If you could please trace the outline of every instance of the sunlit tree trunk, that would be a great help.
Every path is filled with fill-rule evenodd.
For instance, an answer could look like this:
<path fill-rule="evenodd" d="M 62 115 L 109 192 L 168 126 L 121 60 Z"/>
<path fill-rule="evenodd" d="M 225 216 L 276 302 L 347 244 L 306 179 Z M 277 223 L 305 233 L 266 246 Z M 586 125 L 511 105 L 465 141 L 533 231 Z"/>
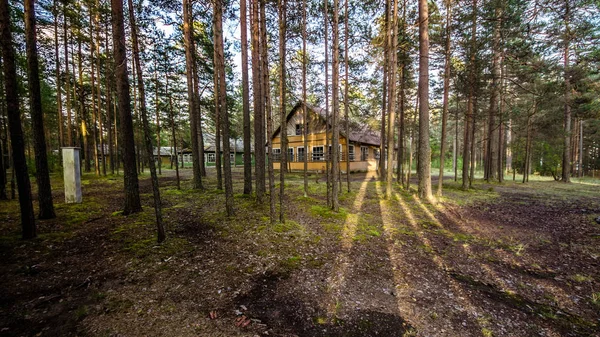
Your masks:
<path fill-rule="evenodd" d="M 419 183 L 418 187 L 419 197 L 428 200 L 432 200 L 431 176 L 430 172 L 431 160 L 431 151 L 429 141 L 429 44 L 428 25 L 429 21 L 428 6 L 427 0 L 419 0 L 419 94 L 420 98 L 419 113 L 419 162 L 418 175 Z"/>
<path fill-rule="evenodd" d="M 19 102 L 17 77 L 10 18 L 10 14 L 8 0 L 0 0 L 0 40 L 3 41 L 0 45 L 4 75 L 4 84 L 10 140 L 12 148 L 12 155 L 13 171 L 16 175 L 18 189 L 21 218 L 22 234 L 23 239 L 31 239 L 36 237 L 36 227 L 32 203 L 31 188 L 25 154 L 25 147 L 21 122 L 21 116 Z"/>
<path fill-rule="evenodd" d="M 233 186 L 231 169 L 230 148 L 229 117 L 227 108 L 225 70 L 225 63 L 222 21 L 223 9 L 223 4 L 222 0 L 215 0 L 215 6 L 214 10 L 217 51 L 217 60 L 218 62 L 216 66 L 219 70 L 219 102 L 221 114 L 223 142 L 223 152 L 224 156 L 223 165 L 225 189 L 226 210 L 228 215 L 231 216 L 234 214 L 233 193 Z"/>
<path fill-rule="evenodd" d="M 94 15 L 90 8 L 90 54 L 91 58 L 90 62 L 91 66 L 91 84 L 92 106 L 92 129 L 94 160 L 95 172 L 98 177 L 100 172 L 98 149 L 98 137 L 97 133 L 98 119 L 98 113 L 100 102 L 100 95 L 98 92 L 99 87 L 96 86 L 96 78 L 97 62 L 93 62 L 99 58 L 96 46 L 98 45 L 94 43 L 94 21 L 93 19 Z M 95 52 L 97 56 L 94 56 Z"/>
<path fill-rule="evenodd" d="M 328 74 L 329 64 L 328 29 L 329 25 L 328 20 L 328 0 L 324 0 L 324 27 L 325 25 L 324 34 L 325 62 L 325 116 L 326 121 L 325 132 L 325 146 L 326 176 L 327 206 L 332 205 L 331 200 L 330 185 L 331 187 L 330 172 L 330 160 L 331 156 L 329 148 L 329 127 L 331 124 L 329 113 L 329 72 Z M 308 128 L 308 112 L 306 112 L 306 124 L 305 128 Z"/>
<path fill-rule="evenodd" d="M 568 183 L 570 182 L 571 168 L 570 158 L 571 154 L 571 138 L 571 108 L 570 104 L 571 96 L 571 84 L 569 71 L 570 63 L 569 55 L 570 51 L 570 14 L 570 5 L 568 0 L 565 0 L 565 13 L 564 17 L 565 23 L 565 29 L 563 43 L 563 55 L 564 77 L 565 86 L 564 97 L 565 102 L 564 111 L 564 134 L 562 168 L 562 181 Z"/>
<path fill-rule="evenodd" d="M 394 128 L 396 105 L 396 84 L 397 60 L 398 12 L 398 4 L 399 0 L 394 0 L 392 17 L 390 22 L 391 24 L 391 29 L 389 42 L 391 47 L 391 51 L 389 54 L 389 61 L 390 65 L 389 70 L 389 89 L 388 122 L 387 147 L 386 196 L 389 200 L 392 194 L 392 190 L 394 149 Z M 383 151 L 380 153 L 383 155 Z"/>
<path fill-rule="evenodd" d="M 345 50 L 344 59 L 345 82 L 344 89 L 344 107 L 345 113 L 346 131 L 345 129 L 346 137 L 346 146 L 345 150 L 346 154 L 346 169 L 347 191 L 349 193 L 351 188 L 350 181 L 350 155 L 349 151 L 350 145 L 350 129 L 349 106 L 349 49 L 348 45 L 349 35 L 349 21 L 348 4 L 348 0 L 344 0 L 344 26 L 344 52 Z"/>
<path fill-rule="evenodd" d="M 254 127 L 255 156 L 256 194 L 256 199 L 259 204 L 263 203 L 265 191 L 265 152 L 264 119 L 264 105 L 263 101 L 264 97 L 262 81 L 261 44 L 259 9 L 259 4 L 260 0 L 251 0 L 251 19 L 250 17 L 252 36 L 251 34 L 252 48 L 252 79 L 253 83 Z"/>
<path fill-rule="evenodd" d="M 451 38 L 451 0 L 446 0 L 446 11 L 445 52 L 443 96 L 441 141 L 440 156 L 440 163 L 437 192 L 437 196 L 442 196 L 443 191 L 444 164 L 446 152 L 447 126 L 449 99 L 450 76 Z"/>
<path fill-rule="evenodd" d="M 191 9 L 191 0 L 183 0 L 183 25 L 186 61 L 186 68 L 188 104 L 190 118 L 193 168 L 193 181 L 195 189 L 202 189 L 202 180 L 200 162 L 204 158 L 199 158 L 198 139 L 198 134 L 197 130 L 199 126 L 196 115 L 197 111 L 197 99 L 195 99 L 193 72 L 193 65 L 194 61 L 193 52 L 192 30 Z"/>
<path fill-rule="evenodd" d="M 56 69 L 55 67 L 57 102 L 58 131 L 58 136 L 59 144 L 58 142 L 59 153 L 61 153 L 60 148 L 64 146 L 64 126 L 62 106 L 62 98 L 60 64 L 59 48 L 58 33 L 58 23 L 59 19 L 58 10 L 58 0 L 54 0 L 53 8 L 54 22 L 54 39 L 55 55 L 55 59 Z"/>
<path fill-rule="evenodd" d="M 464 130 L 463 153 L 462 176 L 462 189 L 465 190 L 469 189 L 470 185 L 469 173 L 471 152 L 471 142 L 475 141 L 471 137 L 472 120 L 474 122 L 474 110 L 473 105 L 474 105 L 475 75 L 475 52 L 477 24 L 477 0 L 472 0 L 472 16 L 471 37 L 469 49 L 470 56 L 469 61 L 468 89 L 467 108 L 465 116 Z"/>
<path fill-rule="evenodd" d="M 67 146 L 73 146 L 74 144 L 72 138 L 72 130 L 71 107 L 71 90 L 69 70 L 69 53 L 68 49 L 69 41 L 68 29 L 67 8 L 67 1 L 65 1 L 63 5 L 64 27 L 63 25 L 64 41 L 65 73 L 65 83 L 66 99 L 67 121 Z"/>
<path fill-rule="evenodd" d="M 249 87 L 248 64 L 248 48 L 247 25 L 247 7 L 246 0 L 240 0 L 240 19 L 241 41 L 242 85 L 243 126 L 244 167 L 244 188 L 243 193 L 247 195 L 252 194 L 252 168 L 251 145 L 251 125 L 249 99 Z"/>
<path fill-rule="evenodd" d="M 46 141 L 44 131 L 44 120 L 43 116 L 39 72 L 38 56 L 37 53 L 36 22 L 34 4 L 34 0 L 25 0 L 25 26 L 28 88 L 30 101 L 30 110 L 32 125 L 33 142 L 35 153 L 36 179 L 38 190 L 39 212 L 38 218 L 43 219 L 50 219 L 56 217 L 53 204 L 46 149 Z"/>
<path fill-rule="evenodd" d="M 111 11 L 113 30 L 113 47 L 115 66 L 116 88 L 118 100 L 118 108 L 120 119 L 120 129 L 122 142 L 122 155 L 124 174 L 124 181 L 125 201 L 123 213 L 125 215 L 142 211 L 139 194 L 139 186 L 135 158 L 134 137 L 130 103 L 129 82 L 127 70 L 127 64 L 123 10 L 123 4 L 122 0 L 111 0 Z"/>
<path fill-rule="evenodd" d="M 221 139 L 222 132 L 220 108 L 220 98 L 221 94 L 219 80 L 220 82 L 220 72 L 223 71 L 218 64 L 217 57 L 218 59 L 217 52 L 218 47 L 217 45 L 216 28 L 213 28 L 214 37 L 213 40 L 213 60 L 214 68 L 213 66 L 214 76 L 213 80 L 214 84 L 214 93 L 215 109 L 214 113 L 215 129 L 215 167 L 217 179 L 217 189 L 221 190 L 223 189 L 222 168 L 222 159 L 221 155 L 222 151 L 221 144 L 222 144 Z M 217 26 L 213 21 L 213 27 Z M 224 157 L 223 160 L 227 160 Z"/>
<path fill-rule="evenodd" d="M 146 153 L 148 157 L 148 163 L 151 175 L 154 205 L 157 228 L 157 240 L 159 243 L 165 240 L 166 236 L 162 220 L 162 207 L 157 175 L 156 171 L 155 162 L 153 159 L 153 152 L 151 134 L 147 114 L 146 100 L 145 93 L 145 88 L 143 80 L 143 75 L 140 60 L 137 28 L 134 13 L 133 0 L 128 0 L 129 15 L 132 39 L 133 53 L 133 57 L 138 76 L 137 80 L 140 97 L 140 113 L 142 121 Z"/>
<path fill-rule="evenodd" d="M 332 209 L 337 212 L 339 209 L 339 187 L 338 183 L 339 177 L 339 111 L 339 5 L 338 0 L 334 0 L 333 5 L 333 27 L 332 66 L 332 144 L 331 158 L 332 162 Z"/>
<path fill-rule="evenodd" d="M 285 208 L 284 204 L 285 180 L 285 173 L 287 170 L 288 153 L 287 134 L 286 107 L 286 68 L 285 64 L 286 56 L 286 10 L 287 12 L 286 0 L 278 0 L 279 2 L 278 8 L 279 16 L 279 42 L 280 70 L 279 100 L 280 106 L 280 132 L 281 146 L 280 173 L 279 209 L 279 221 L 283 224 L 285 221 Z"/>

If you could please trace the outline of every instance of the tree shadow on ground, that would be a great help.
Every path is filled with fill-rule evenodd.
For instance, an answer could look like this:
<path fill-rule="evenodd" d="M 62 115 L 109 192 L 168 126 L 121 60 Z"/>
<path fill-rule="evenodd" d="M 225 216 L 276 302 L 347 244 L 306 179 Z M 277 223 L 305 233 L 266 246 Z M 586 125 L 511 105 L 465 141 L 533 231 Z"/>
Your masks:
<path fill-rule="evenodd" d="M 401 336 L 414 329 L 399 315 L 369 310 L 358 311 L 345 320 L 333 319 L 327 319 L 327 313 L 315 303 L 305 303 L 289 295 L 280 295 L 278 291 L 279 284 L 290 276 L 270 271 L 255 278 L 251 290 L 235 298 L 234 303 L 238 306 L 244 305 L 248 310 L 244 313 L 247 317 L 258 319 L 269 328 L 274 328 L 276 336 L 290 335 L 318 337 L 323 336 L 329 336 L 333 337 L 340 336 Z"/>

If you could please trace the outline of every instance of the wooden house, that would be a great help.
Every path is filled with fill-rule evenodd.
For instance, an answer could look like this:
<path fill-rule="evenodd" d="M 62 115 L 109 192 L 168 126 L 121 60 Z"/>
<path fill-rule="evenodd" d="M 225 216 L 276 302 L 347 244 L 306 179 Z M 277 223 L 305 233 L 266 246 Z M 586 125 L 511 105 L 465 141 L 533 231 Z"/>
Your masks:
<path fill-rule="evenodd" d="M 293 108 L 287 115 L 288 159 L 288 168 L 293 171 L 302 171 L 304 167 L 304 155 L 308 158 L 308 171 L 323 171 L 326 165 L 326 161 L 329 157 L 331 142 L 330 138 L 328 150 L 326 147 L 326 125 L 329 129 L 327 134 L 331 137 L 331 123 L 325 119 L 325 110 L 299 102 Z M 340 149 L 340 169 L 345 172 L 347 168 L 346 159 L 349 155 L 349 166 L 350 172 L 376 171 L 377 167 L 377 161 L 379 157 L 380 139 L 379 135 L 367 125 L 350 124 L 350 131 L 348 136 L 346 132 L 346 125 L 344 120 L 340 125 L 340 135 L 339 139 Z M 279 162 L 281 158 L 281 125 L 274 133 L 272 137 L 273 148 L 274 168 L 279 169 Z M 306 106 L 308 116 L 306 124 L 307 130 L 307 151 L 304 147 L 303 127 L 304 123 L 303 107 Z M 349 140 L 349 151 L 346 151 L 346 144 Z"/>

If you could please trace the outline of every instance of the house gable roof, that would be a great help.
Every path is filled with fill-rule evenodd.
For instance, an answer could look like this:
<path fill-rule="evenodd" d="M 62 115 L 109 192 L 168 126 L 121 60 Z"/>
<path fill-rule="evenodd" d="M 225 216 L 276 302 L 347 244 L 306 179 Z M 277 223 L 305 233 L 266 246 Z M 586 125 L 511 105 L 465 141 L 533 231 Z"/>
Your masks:
<path fill-rule="evenodd" d="M 368 125 L 361 125 L 351 122 L 349 128 L 350 133 L 349 138 L 351 142 L 380 146 L 380 137 L 378 133 L 370 128 Z M 304 106 L 306 106 L 309 114 L 315 114 L 324 124 L 326 121 L 326 113 L 325 109 L 314 107 L 301 101 L 299 101 L 290 111 L 287 115 L 286 122 L 289 122 L 296 112 Z M 340 136 L 346 137 L 346 121 L 342 121 L 339 123 L 341 127 L 340 132 Z M 281 124 L 275 131 L 272 136 L 272 139 L 278 136 L 281 130 Z M 331 114 L 327 123 L 330 128 L 331 126 Z"/>

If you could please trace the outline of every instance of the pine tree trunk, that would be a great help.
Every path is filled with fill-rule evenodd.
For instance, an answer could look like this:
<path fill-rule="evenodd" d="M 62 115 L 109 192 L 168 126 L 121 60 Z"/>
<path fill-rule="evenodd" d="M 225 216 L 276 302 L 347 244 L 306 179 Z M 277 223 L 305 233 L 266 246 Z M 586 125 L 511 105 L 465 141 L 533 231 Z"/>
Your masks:
<path fill-rule="evenodd" d="M 156 130 L 157 152 L 157 158 L 158 174 L 161 175 L 162 173 L 162 165 L 161 148 L 160 125 L 160 121 L 159 92 L 158 71 L 156 67 L 155 71 L 155 102 L 156 124 Z M 156 62 L 155 65 L 156 66 Z"/>
<path fill-rule="evenodd" d="M 378 167 L 379 180 L 384 181 L 386 177 L 385 172 L 385 160 L 386 138 L 387 137 L 386 130 L 386 114 L 388 107 L 388 99 L 389 93 L 388 89 L 389 71 L 390 60 L 389 62 L 390 46 L 389 28 L 390 14 L 390 0 L 386 0 L 385 4 L 384 39 L 383 45 L 384 53 L 384 60 L 382 70 L 383 81 L 382 86 L 381 128 L 380 137 L 380 149 L 377 168 Z"/>
<path fill-rule="evenodd" d="M 391 32 L 389 33 L 391 50 L 389 57 L 389 61 L 390 65 L 389 70 L 389 94 L 388 117 L 387 154 L 386 198 L 391 199 L 392 191 L 394 148 L 394 128 L 396 104 L 396 91 L 397 53 L 398 19 L 398 4 L 399 0 L 394 0 L 393 13 L 391 20 Z M 385 151 L 381 151 L 382 157 Z"/>
<path fill-rule="evenodd" d="M 64 46 L 65 68 L 65 87 L 66 95 L 67 125 L 67 146 L 73 146 L 74 144 L 72 138 L 72 130 L 71 107 L 71 84 L 69 72 L 69 54 L 68 50 L 69 40 L 68 31 L 67 8 L 67 2 L 65 1 L 63 5 L 64 24 L 63 28 L 64 38 Z"/>
<path fill-rule="evenodd" d="M 442 123 L 441 139 L 440 158 L 440 164 L 438 180 L 437 196 L 441 197 L 443 193 L 443 183 L 446 149 L 447 127 L 448 115 L 449 97 L 450 75 L 450 60 L 451 54 L 450 50 L 451 46 L 451 0 L 446 1 L 446 21 L 445 53 L 443 94 Z"/>
<path fill-rule="evenodd" d="M 107 127 L 108 145 L 110 168 L 111 174 L 115 175 L 115 159 L 113 149 L 112 119 L 111 109 L 113 104 L 112 99 L 113 90 L 112 89 L 112 85 L 114 82 L 111 75 L 112 67 L 107 59 L 105 66 L 105 84 L 107 92 L 106 97 L 106 111 Z M 106 55 L 109 55 L 109 33 L 108 24 L 105 23 L 105 45 Z"/>
<path fill-rule="evenodd" d="M 175 122 L 173 105 L 171 92 L 168 93 L 169 101 L 169 115 L 171 126 L 171 131 L 173 148 L 173 152 L 175 155 L 175 165 L 176 175 L 177 189 L 181 189 L 180 183 L 179 166 L 178 160 L 179 158 L 177 149 L 176 128 Z M 169 74 L 165 75 L 166 83 L 166 87 L 165 85 L 166 90 L 170 90 L 169 81 Z"/>
<path fill-rule="evenodd" d="M 80 138 L 82 139 L 83 143 L 83 148 L 84 156 L 83 160 L 84 172 L 91 172 L 89 141 L 88 137 L 89 133 L 87 126 L 87 116 L 85 102 L 85 98 L 83 94 L 83 58 L 81 44 L 82 44 L 81 39 L 78 38 L 77 44 L 78 46 L 78 84 L 79 88 L 78 101 L 78 116 L 79 121 L 78 125 L 81 130 Z"/>
<path fill-rule="evenodd" d="M 497 122 L 498 108 L 498 101 L 500 86 L 500 34 L 502 13 L 500 8 L 496 6 L 494 14 L 494 23 L 492 41 L 492 85 L 490 93 L 490 105 L 488 117 L 488 126 L 485 171 L 485 178 L 488 182 L 496 179 L 497 155 L 497 134 L 499 131 L 499 127 Z"/>
<path fill-rule="evenodd" d="M 432 200 L 431 175 L 431 151 L 429 141 L 429 72 L 429 46 L 428 25 L 429 21 L 428 6 L 427 0 L 419 0 L 419 93 L 420 97 L 419 114 L 419 157 L 418 178 L 419 182 L 418 189 L 418 193 L 420 198 L 428 200 Z"/>
<path fill-rule="evenodd" d="M 30 99 L 30 110 L 32 125 L 33 142 L 35 153 L 36 179 L 38 188 L 39 212 L 38 219 L 50 219 L 56 217 L 53 204 L 46 149 L 46 142 L 44 130 L 44 122 L 42 108 L 38 58 L 37 52 L 36 23 L 34 5 L 34 0 L 25 0 L 25 24 L 27 67 L 28 88 Z"/>
<path fill-rule="evenodd" d="M 259 10 L 259 4 L 260 0 L 251 0 L 251 28 L 252 34 L 251 38 L 252 44 L 252 69 L 254 116 L 255 164 L 256 199 L 259 204 L 263 203 L 265 191 L 265 147 L 264 124 L 264 105 L 263 101 L 264 97 L 262 81 L 262 63 L 260 54 L 261 44 Z"/>
<path fill-rule="evenodd" d="M 325 28 L 324 33 L 325 62 L 325 118 L 326 122 L 325 131 L 325 149 L 326 173 L 326 197 L 328 207 L 332 205 L 331 200 L 330 185 L 331 187 L 330 175 L 330 158 L 331 156 L 329 148 L 329 127 L 331 124 L 329 113 L 329 74 L 328 72 L 329 66 L 328 29 L 329 25 L 328 20 L 328 0 L 324 0 L 324 24 Z M 306 116 L 306 124 L 305 128 L 308 128 L 308 116 Z"/>
<path fill-rule="evenodd" d="M 200 162 L 204 158 L 199 158 L 198 129 L 199 125 L 196 114 L 198 110 L 196 105 L 198 102 L 195 96 L 193 72 L 194 56 L 192 32 L 192 22 L 191 17 L 192 5 L 190 0 L 183 0 L 183 25 L 185 49 L 186 61 L 186 68 L 187 88 L 190 122 L 192 150 L 193 170 L 193 181 L 195 189 L 202 189 L 202 177 L 201 173 Z"/>
<path fill-rule="evenodd" d="M 463 154 L 462 177 L 462 190 L 468 190 L 470 186 L 469 177 L 471 142 L 475 141 L 471 138 L 471 134 L 472 122 L 474 119 L 473 105 L 475 86 L 475 50 L 476 42 L 477 20 L 477 0 L 472 0 L 472 18 L 471 37 L 469 49 L 470 56 L 469 57 L 468 93 L 467 111 L 465 116 L 464 131 Z"/>
<path fill-rule="evenodd" d="M 279 2 L 278 8 L 279 14 L 279 35 L 280 77 L 279 93 L 280 113 L 280 129 L 281 149 L 280 172 L 279 211 L 279 220 L 281 223 L 285 223 L 285 209 L 284 205 L 285 179 L 285 174 L 287 170 L 288 153 L 287 134 L 286 107 L 286 68 L 285 64 L 286 56 L 286 13 L 287 9 L 286 4 L 286 0 L 278 0 Z"/>
<path fill-rule="evenodd" d="M 227 109 L 225 70 L 224 43 L 223 38 L 222 16 L 223 12 L 223 5 L 222 0 L 215 0 L 215 6 L 214 10 L 217 51 L 217 59 L 218 63 L 216 66 L 219 70 L 219 101 L 222 125 L 223 145 L 223 155 L 224 153 L 223 163 L 225 186 L 226 212 L 230 216 L 234 215 L 233 192 L 230 153 L 230 148 L 229 117 Z"/>
<path fill-rule="evenodd" d="M 36 227 L 32 202 L 31 187 L 26 160 L 20 109 L 19 102 L 17 77 L 10 18 L 10 14 L 8 0 L 0 0 L 0 40 L 4 42 L 0 44 L 4 75 L 4 86 L 5 92 L 9 132 L 13 158 L 12 157 L 13 166 L 12 170 L 16 177 L 19 195 L 19 201 L 21 217 L 22 235 L 23 239 L 31 239 L 36 237 Z"/>
<path fill-rule="evenodd" d="M 569 65 L 570 61 L 569 57 L 570 49 L 570 10 L 569 1 L 565 0 L 565 4 L 566 8 L 564 18 L 565 16 L 565 26 L 563 54 L 564 76 L 565 87 L 564 98 L 565 102 L 564 111 L 564 137 L 562 167 L 562 181 L 566 183 L 570 183 L 571 167 L 570 159 L 571 155 L 571 108 L 570 104 L 571 96 L 571 86 L 569 70 Z"/>
<path fill-rule="evenodd" d="M 90 50 L 91 78 L 91 84 L 92 106 L 92 132 L 94 151 L 94 161 L 95 173 L 98 177 L 100 174 L 100 168 L 99 164 L 97 128 L 98 122 L 98 107 L 100 103 L 98 89 L 96 86 L 96 80 L 95 76 L 97 67 L 96 68 L 97 63 L 94 62 L 94 54 L 96 51 L 96 61 L 99 56 L 97 52 L 96 44 L 94 42 L 94 35 L 93 31 L 95 26 L 93 20 L 94 15 L 90 10 Z"/>
<path fill-rule="evenodd" d="M 59 47 L 58 36 L 58 0 L 54 0 L 53 6 L 54 24 L 54 37 L 55 57 L 56 69 L 55 67 L 57 101 L 58 141 L 59 155 L 62 152 L 60 148 L 64 146 L 64 125 L 62 107 L 62 94 L 61 83 Z"/>
<path fill-rule="evenodd" d="M 247 18 L 247 7 L 246 0 L 240 0 L 241 47 L 242 79 L 242 95 L 243 117 L 243 135 L 244 157 L 244 186 L 243 193 L 249 196 L 252 192 L 252 166 L 251 143 L 251 125 L 249 99 L 248 56 Z"/>
<path fill-rule="evenodd" d="M 309 153 L 308 146 L 308 111 L 306 107 L 307 93 L 307 86 L 306 82 L 307 72 L 307 59 L 306 55 L 307 51 L 306 22 L 306 0 L 302 0 L 302 5 L 302 98 L 303 120 L 302 134 L 303 138 L 303 177 L 304 197 L 308 198 L 308 157 Z M 327 75 L 327 61 L 325 64 L 325 71 Z M 327 32 L 327 26 L 325 26 L 325 32 Z M 325 14 L 325 23 L 327 18 Z M 325 34 L 325 39 L 327 35 Z M 325 88 L 326 92 L 327 88 Z"/>
<path fill-rule="evenodd" d="M 96 53 L 97 57 L 96 62 L 97 76 L 97 97 L 98 107 L 97 114 L 98 118 L 100 150 L 100 156 L 102 164 L 102 175 L 106 177 L 106 163 L 104 142 L 103 131 L 103 127 L 101 89 L 101 81 L 100 58 L 100 47 L 101 43 L 100 36 L 100 27 L 99 16 L 98 12 L 100 9 L 99 2 L 100 1 L 96 0 L 96 5 L 97 11 L 95 17 L 96 46 Z"/>
<path fill-rule="evenodd" d="M 331 158 L 332 162 L 332 210 L 336 212 L 339 211 L 339 187 L 338 183 L 339 177 L 339 96 L 339 5 L 338 0 L 334 0 L 333 5 L 333 24 L 332 67 L 332 144 Z"/>
<path fill-rule="evenodd" d="M 222 132 L 220 108 L 220 94 L 221 96 L 220 87 L 220 73 L 222 70 L 218 63 L 217 48 L 218 50 L 217 41 L 216 23 L 213 21 L 213 31 L 214 35 L 213 42 L 213 49 L 214 91 L 215 109 L 214 113 L 215 129 L 215 165 L 217 180 L 217 189 L 221 190 L 223 189 L 222 168 L 222 159 L 226 160 L 220 156 L 223 152 L 221 146 L 222 142 L 221 138 Z M 212 17 L 215 19 L 216 15 Z M 220 0 L 214 0 L 215 2 Z"/>
<path fill-rule="evenodd" d="M 345 27 L 344 28 L 344 53 L 345 51 L 344 58 L 345 81 L 344 90 L 344 107 L 345 113 L 346 131 L 345 129 L 346 137 L 346 173 L 347 187 L 347 191 L 349 194 L 351 189 L 350 178 L 350 154 L 349 150 L 350 146 L 350 129 L 349 106 L 349 48 L 348 44 L 349 36 L 349 25 L 348 0 L 344 0 L 344 16 L 345 14 L 344 23 Z"/>
<path fill-rule="evenodd" d="M 273 164 L 272 141 L 272 135 L 273 131 L 272 122 L 272 112 L 269 75 L 268 58 L 267 50 L 268 46 L 267 39 L 266 12 L 265 8 L 266 6 L 266 1 L 260 1 L 260 30 L 261 46 L 260 46 L 262 69 L 261 73 L 262 77 L 262 88 L 267 125 L 267 136 L 266 136 L 268 168 L 268 180 L 270 199 L 270 213 L 271 223 L 274 223 L 276 218 L 275 211 L 275 206 L 276 202 Z"/>
<path fill-rule="evenodd" d="M 138 76 L 137 78 L 140 97 L 140 113 L 142 121 L 146 153 L 148 157 L 148 163 L 151 175 L 154 204 L 157 228 L 157 240 L 159 243 L 164 241 L 166 237 L 165 231 L 162 220 L 162 208 L 158 181 L 155 164 L 153 157 L 152 141 L 150 128 L 147 116 L 147 112 L 145 90 L 139 54 L 139 48 L 136 23 L 134 13 L 133 0 L 128 0 L 129 15 L 132 39 L 133 53 L 133 57 Z"/>
<path fill-rule="evenodd" d="M 116 89 L 118 100 L 118 108 L 120 119 L 120 129 L 122 142 L 122 155 L 124 174 L 124 180 L 125 202 L 123 214 L 128 215 L 142 210 L 139 194 L 139 185 L 136 166 L 135 157 L 134 136 L 130 102 L 129 82 L 127 70 L 127 64 L 124 23 L 123 10 L 123 4 L 122 0 L 111 0 L 111 12 L 113 28 L 113 48 L 115 64 Z"/>

